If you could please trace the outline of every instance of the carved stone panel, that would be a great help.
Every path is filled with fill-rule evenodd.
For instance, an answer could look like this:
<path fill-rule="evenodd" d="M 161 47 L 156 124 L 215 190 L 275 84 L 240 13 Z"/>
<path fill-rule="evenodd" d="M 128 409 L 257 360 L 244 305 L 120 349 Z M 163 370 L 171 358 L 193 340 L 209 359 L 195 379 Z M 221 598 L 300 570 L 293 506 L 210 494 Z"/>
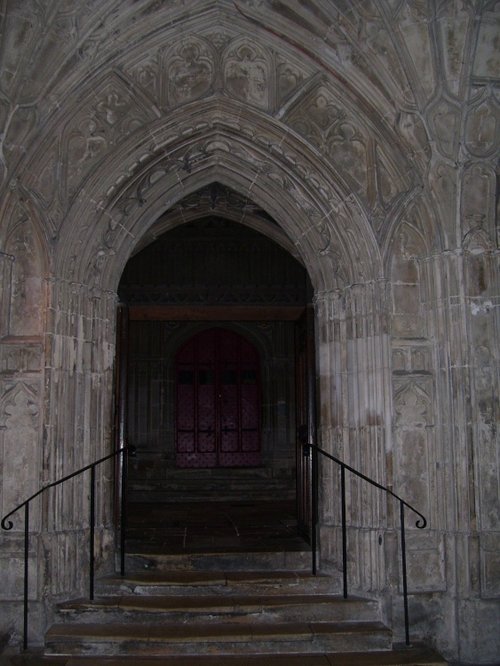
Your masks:
<path fill-rule="evenodd" d="M 82 102 L 80 110 L 67 126 L 64 134 L 63 147 L 67 166 L 66 177 L 69 196 L 74 195 L 78 185 L 105 154 L 109 150 L 137 129 L 141 127 L 153 116 L 153 111 L 146 111 L 146 105 L 124 85 L 122 81 L 115 76 L 108 81 L 93 93 L 92 97 Z"/>
<path fill-rule="evenodd" d="M 130 76 L 149 96 L 154 101 L 159 101 L 161 94 L 161 78 L 160 73 L 161 69 L 159 53 L 148 54 L 130 66 L 125 70 L 128 76 Z"/>
<path fill-rule="evenodd" d="M 259 108 L 268 109 L 270 105 L 271 63 L 269 57 L 264 50 L 256 45 L 254 41 L 244 39 L 232 43 L 224 54 L 223 76 L 225 89 L 227 93 L 242 101 Z"/>
<path fill-rule="evenodd" d="M 498 535 L 493 532 L 491 533 L 485 533 L 480 539 L 481 577 L 481 593 L 483 598 L 500 598 L 500 552 L 498 548 Z"/>
<path fill-rule="evenodd" d="M 432 442 L 431 427 L 434 421 L 433 413 L 431 379 L 412 379 L 405 382 L 401 380 L 395 381 L 395 393 L 394 397 L 395 411 L 394 448 L 395 462 L 394 477 L 397 488 L 397 493 L 415 506 L 418 510 L 429 518 L 429 513 L 432 507 L 430 500 L 433 489 L 433 476 L 431 472 L 432 456 Z"/>
<path fill-rule="evenodd" d="M 165 54 L 163 89 L 163 102 L 171 108 L 201 97 L 208 93 L 213 87 L 216 74 L 216 65 L 213 52 L 204 41 L 191 36 L 174 47 Z"/>
<path fill-rule="evenodd" d="M 2 516 L 36 491 L 38 462 L 39 422 L 39 400 L 37 388 L 24 382 L 9 384 L 0 384 L 0 390 L 3 389 L 3 396 L 0 401 L 0 451 L 2 466 L 2 474 L 4 481 Z"/>
<path fill-rule="evenodd" d="M 487 79 L 498 80 L 500 68 L 500 54 L 498 46 L 498 35 L 500 31 L 500 18 L 497 3 L 491 2 L 485 8 L 480 25 L 477 45 L 474 56 L 473 73 L 474 77 L 481 79 Z"/>
<path fill-rule="evenodd" d="M 433 133 L 436 141 L 437 147 L 443 156 L 450 158 L 456 157 L 459 141 L 459 133 L 461 118 L 461 111 L 459 106 L 443 96 L 432 108 L 429 112 L 429 119 L 434 129 Z"/>
<path fill-rule="evenodd" d="M 19 216 L 19 221 L 15 226 L 7 242 L 7 251 L 14 259 L 12 263 L 11 290 L 10 295 L 5 295 L 10 298 L 9 327 L 9 334 L 27 336 L 41 334 L 43 325 L 44 311 L 41 305 L 45 304 L 44 290 L 42 278 L 42 263 L 40 255 L 40 249 L 33 231 L 33 226 L 27 217 L 27 213 L 19 208 L 17 212 Z"/>
<path fill-rule="evenodd" d="M 276 91 L 278 106 L 283 104 L 288 99 L 301 87 L 308 77 L 309 73 L 304 67 L 300 67 L 289 59 L 278 56 L 276 58 Z"/>
<path fill-rule="evenodd" d="M 408 582 L 410 593 L 446 591 L 447 590 L 445 564 L 445 545 L 442 535 L 434 531 L 426 530 L 420 532 L 416 531 L 407 535 L 407 564 Z M 408 510 L 406 515 L 407 525 L 410 529 L 414 523 L 414 516 Z"/>
<path fill-rule="evenodd" d="M 469 151 L 472 155 L 479 157 L 486 157 L 492 155 L 497 152 L 500 144 L 500 106 L 495 98 L 492 96 L 486 98 L 469 112 L 466 125 L 466 144 Z"/>
<path fill-rule="evenodd" d="M 468 30 L 470 30 L 471 16 L 466 7 L 466 3 L 460 3 L 453 0 L 445 0 L 439 7 L 439 18 L 436 23 L 439 29 L 441 50 L 446 85 L 449 91 L 456 95 L 459 93 L 461 81 L 463 74 L 463 67 L 466 60 L 466 50 L 468 46 Z"/>
<path fill-rule="evenodd" d="M 493 231 L 495 208 L 495 175 L 492 169 L 487 168 L 481 164 L 473 164 L 464 171 L 461 192 L 461 202 L 462 238 L 466 238 L 471 231 L 483 229 L 486 233 Z M 491 237 L 493 241 L 494 232 Z"/>
<path fill-rule="evenodd" d="M 410 223 L 403 223 L 393 246 L 393 254 L 391 268 L 393 312 L 392 323 L 393 335 L 397 337 L 426 337 L 426 321 L 422 314 L 422 309 L 420 277 L 420 271 L 418 259 L 425 251 L 425 247 L 418 231 Z"/>
<path fill-rule="evenodd" d="M 320 86 L 292 110 L 288 122 L 292 127 L 315 145 L 329 157 L 334 165 L 360 196 L 366 197 L 368 184 L 367 139 L 365 131 L 358 125 L 354 121 L 341 102 L 324 86 Z"/>

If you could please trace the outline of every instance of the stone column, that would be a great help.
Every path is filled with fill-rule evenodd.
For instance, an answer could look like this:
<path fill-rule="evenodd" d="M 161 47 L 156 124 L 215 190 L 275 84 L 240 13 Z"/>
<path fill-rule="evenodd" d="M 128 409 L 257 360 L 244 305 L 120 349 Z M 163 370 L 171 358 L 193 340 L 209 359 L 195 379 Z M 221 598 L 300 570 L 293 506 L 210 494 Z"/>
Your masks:
<path fill-rule="evenodd" d="M 90 288 L 86 285 L 56 279 L 51 282 L 52 302 L 47 334 L 46 403 L 44 426 L 44 469 L 46 482 L 61 478 L 113 451 L 113 369 L 115 357 L 115 332 L 116 294 Z M 85 474 L 51 490 L 44 503 L 47 597 L 53 599 L 63 595 L 86 594 L 88 589 L 88 532 L 90 473 Z M 114 550 L 112 516 L 112 504 L 114 489 L 114 465 L 106 462 L 96 470 L 96 568 L 112 568 Z"/>
<path fill-rule="evenodd" d="M 385 280 L 349 286 L 343 290 L 317 294 L 315 301 L 317 321 L 319 384 L 319 429 L 321 446 L 353 467 L 382 484 L 391 483 L 390 464 L 391 449 L 390 428 L 391 398 L 389 368 L 389 342 L 387 326 L 387 286 Z M 347 472 L 348 542 L 348 568 L 350 589 L 365 592 L 381 590 L 384 586 L 384 531 L 387 526 L 388 501 L 384 493 Z M 322 566 L 338 570 L 341 566 L 339 471 L 336 465 L 324 461 L 322 465 L 321 488 L 321 550 Z"/>

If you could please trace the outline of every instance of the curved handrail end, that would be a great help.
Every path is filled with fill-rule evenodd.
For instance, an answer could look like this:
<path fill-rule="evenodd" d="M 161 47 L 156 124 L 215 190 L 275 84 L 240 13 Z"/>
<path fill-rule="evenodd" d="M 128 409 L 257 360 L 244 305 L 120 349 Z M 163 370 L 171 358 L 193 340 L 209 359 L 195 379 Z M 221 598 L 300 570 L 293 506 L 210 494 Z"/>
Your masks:
<path fill-rule="evenodd" d="M 0 524 L 2 528 L 2 529 L 7 530 L 7 531 L 12 529 L 13 527 L 13 522 L 9 520 L 7 520 L 11 514 L 12 512 L 8 514 L 2 519 L 2 520 Z"/>

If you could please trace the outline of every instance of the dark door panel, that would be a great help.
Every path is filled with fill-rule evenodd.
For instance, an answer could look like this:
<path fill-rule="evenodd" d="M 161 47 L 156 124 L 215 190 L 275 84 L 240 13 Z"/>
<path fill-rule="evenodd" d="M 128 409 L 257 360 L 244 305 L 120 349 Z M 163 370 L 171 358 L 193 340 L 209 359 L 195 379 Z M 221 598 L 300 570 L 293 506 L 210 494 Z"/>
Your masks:
<path fill-rule="evenodd" d="M 176 462 L 179 467 L 209 467 L 256 466 L 261 464 L 260 417 L 261 408 L 260 367 L 258 352 L 245 338 L 229 330 L 214 328 L 195 335 L 176 354 Z"/>

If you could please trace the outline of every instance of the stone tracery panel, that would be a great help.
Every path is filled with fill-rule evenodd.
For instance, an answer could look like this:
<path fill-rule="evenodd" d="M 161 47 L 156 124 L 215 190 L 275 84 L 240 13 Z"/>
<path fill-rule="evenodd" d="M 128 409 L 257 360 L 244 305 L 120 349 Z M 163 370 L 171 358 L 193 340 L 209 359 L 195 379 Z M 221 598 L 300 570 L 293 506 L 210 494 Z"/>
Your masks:
<path fill-rule="evenodd" d="M 0 402 L 0 448 L 2 475 L 5 482 L 2 496 L 3 502 L 2 511 L 3 515 L 11 510 L 30 495 L 37 490 L 39 462 L 39 390 L 37 385 L 32 382 L 11 382 L 1 382 L 2 398 Z"/>
<path fill-rule="evenodd" d="M 125 74 L 131 78 L 144 92 L 148 94 L 151 100 L 156 103 L 161 99 L 162 86 L 161 75 L 160 52 L 149 53 L 132 64 L 124 67 Z"/>
<path fill-rule="evenodd" d="M 14 215 L 19 219 L 15 222 L 6 242 L 7 254 L 13 257 L 10 287 L 10 294 L 5 296 L 10 300 L 8 323 L 8 331 L 10 335 L 32 336 L 41 334 L 43 330 L 43 321 L 44 311 L 42 306 L 45 302 L 45 298 L 43 282 L 44 270 L 40 247 L 32 223 L 28 217 L 28 212 L 18 205 Z"/>
<path fill-rule="evenodd" d="M 393 304 L 393 335 L 397 337 L 426 337 L 427 333 L 426 321 L 422 314 L 420 278 L 420 270 L 418 262 L 418 256 L 425 256 L 425 246 L 420 235 L 411 224 L 405 223 L 401 227 L 397 235 L 396 245 L 393 250 L 391 271 Z"/>
<path fill-rule="evenodd" d="M 272 99 L 271 92 L 274 88 L 274 77 L 272 73 L 271 59 L 264 49 L 248 39 L 240 39 L 230 44 L 223 57 L 223 72 L 224 88 L 228 93 L 241 101 L 268 111 Z"/>
<path fill-rule="evenodd" d="M 185 39 L 164 54 L 162 69 L 164 73 L 162 80 L 162 106 L 175 107 L 199 98 L 213 90 L 217 71 L 215 58 L 212 50 L 206 42 L 192 36 Z"/>
<path fill-rule="evenodd" d="M 82 102 L 77 113 L 66 126 L 62 146 L 68 166 L 66 173 L 67 192 L 70 197 L 75 194 L 78 186 L 107 152 L 154 117 L 144 101 L 138 99 L 137 95 L 130 92 L 119 78 L 111 77 L 100 86 L 98 90 L 94 90 L 91 97 Z"/>
<path fill-rule="evenodd" d="M 459 138 L 460 134 L 459 130 L 461 121 L 461 111 L 460 107 L 456 101 L 442 95 L 431 107 L 428 112 L 428 118 L 431 125 L 438 149 L 443 156 L 450 159 L 456 158 L 459 145 Z"/>
<path fill-rule="evenodd" d="M 465 129 L 466 141 L 466 145 L 469 153 L 475 157 L 489 157 L 498 154 L 498 150 L 500 145 L 500 105 L 493 95 L 483 94 L 478 104 L 474 105 L 469 111 Z"/>
<path fill-rule="evenodd" d="M 400 31 L 402 38 L 400 48 L 404 48 L 407 53 L 407 57 L 413 68 L 414 75 L 412 76 L 413 82 L 422 87 L 423 94 L 428 99 L 434 91 L 436 81 L 435 76 L 432 39 L 429 27 L 431 8 L 425 0 L 417 0 L 411 3 L 403 2 L 397 21 L 396 30 Z M 411 67 L 407 67 L 407 71 L 411 71 Z"/>
<path fill-rule="evenodd" d="M 309 77 L 311 73 L 305 67 L 297 65 L 294 61 L 277 53 L 275 57 L 276 65 L 276 86 L 277 104 L 279 108 L 298 90 L 302 87 Z"/>
<path fill-rule="evenodd" d="M 464 242 L 472 230 L 483 230 L 485 234 L 489 235 L 492 243 L 494 243 L 495 235 L 494 223 L 495 219 L 495 173 L 491 168 L 481 163 L 474 163 L 464 170 L 461 192 L 461 219 L 462 223 L 461 234 Z"/>

